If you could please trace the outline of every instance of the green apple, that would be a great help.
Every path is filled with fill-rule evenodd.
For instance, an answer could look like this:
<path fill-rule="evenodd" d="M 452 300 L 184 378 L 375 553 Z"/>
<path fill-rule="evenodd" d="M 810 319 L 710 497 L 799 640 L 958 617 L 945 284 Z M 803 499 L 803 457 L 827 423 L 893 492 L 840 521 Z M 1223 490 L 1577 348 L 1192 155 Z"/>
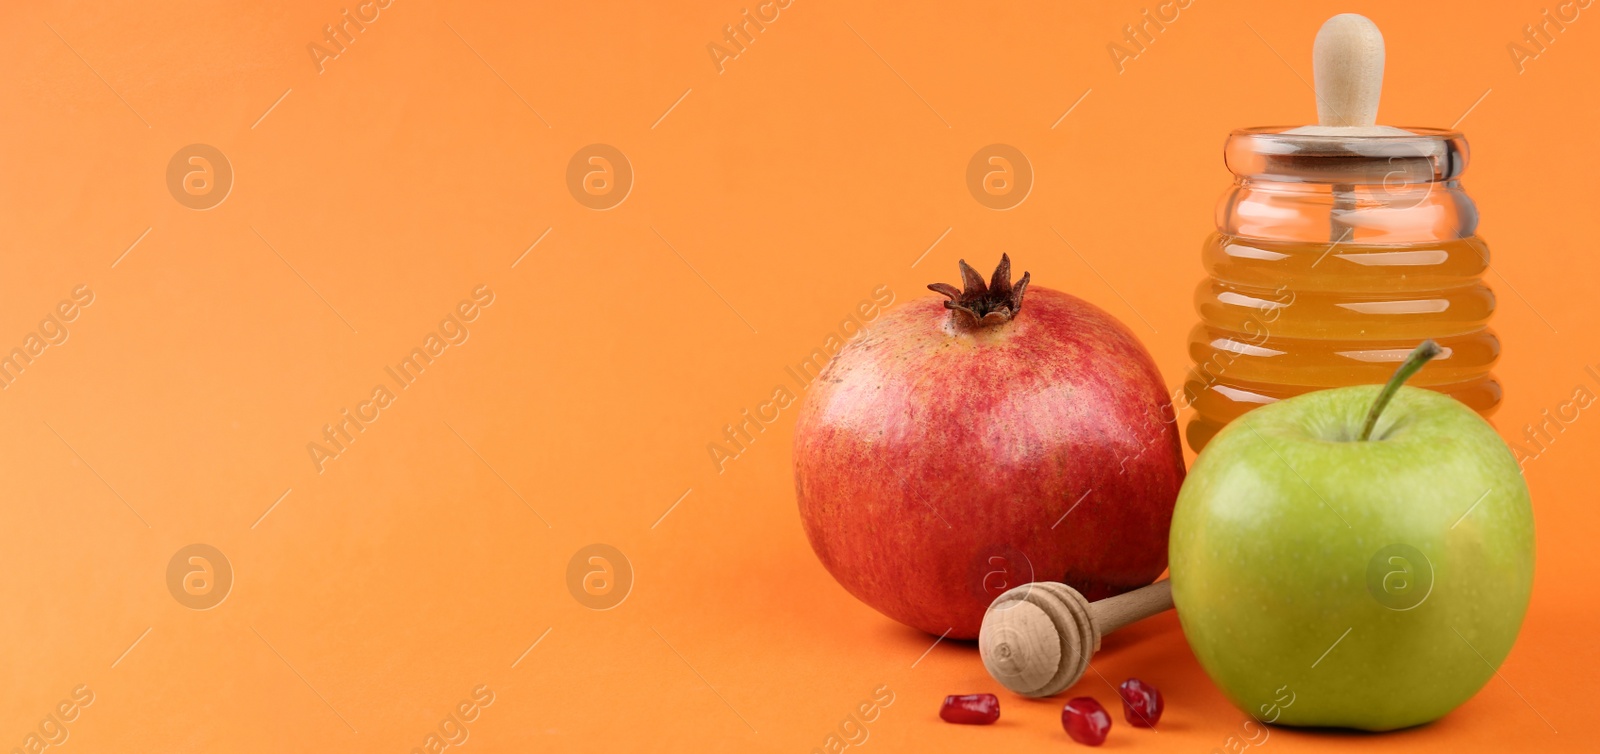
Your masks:
<path fill-rule="evenodd" d="M 1467 700 L 1489 680 L 1511 649 L 1529 603 L 1534 565 L 1534 528 L 1528 492 L 1513 455 L 1489 424 L 1460 402 L 1439 393 L 1400 385 L 1439 349 L 1429 341 L 1417 349 L 1387 386 L 1360 386 L 1314 392 L 1258 408 L 1231 422 L 1199 455 L 1177 500 L 1169 546 L 1172 592 L 1184 634 L 1205 671 L 1245 713 L 1268 723 L 1392 730 L 1434 721 Z"/>

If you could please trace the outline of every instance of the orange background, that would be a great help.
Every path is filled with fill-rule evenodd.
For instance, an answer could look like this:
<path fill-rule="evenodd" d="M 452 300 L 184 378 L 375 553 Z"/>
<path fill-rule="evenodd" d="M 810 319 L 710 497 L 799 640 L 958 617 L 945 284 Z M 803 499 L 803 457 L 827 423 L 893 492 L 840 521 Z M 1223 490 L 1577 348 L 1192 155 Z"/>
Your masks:
<path fill-rule="evenodd" d="M 348 6 L 333 2 L 0 5 L 0 348 L 15 349 L 80 284 L 95 299 L 1 395 L 0 751 L 17 747 L 79 685 L 95 695 L 68 725 L 64 751 L 411 751 L 481 684 L 491 692 L 460 748 L 487 751 L 812 751 L 882 685 L 893 693 L 858 745 L 869 750 L 1020 750 L 1070 746 L 1057 721 L 1061 702 L 1002 696 L 1003 720 L 992 729 L 945 726 L 935 715 L 944 694 L 996 691 L 972 648 L 896 626 L 842 592 L 813 558 L 797 520 L 789 467 L 792 408 L 719 474 L 706 445 L 757 404 L 878 285 L 904 301 L 955 277 L 958 257 L 986 270 L 1005 250 L 1037 283 L 1093 300 L 1141 335 L 1171 387 L 1182 383 L 1199 248 L 1227 179 L 1219 147 L 1231 127 L 1313 121 L 1309 48 L 1319 23 L 1334 12 L 1361 11 L 1379 23 L 1390 45 L 1382 123 L 1461 127 L 1474 145 L 1467 181 L 1492 247 L 1506 400 L 1495 421 L 1509 440 L 1568 400 L 1600 361 L 1593 220 L 1598 9 L 1586 10 L 1520 73 L 1507 50 L 1547 6 L 1534 4 L 1194 2 L 1119 74 L 1106 49 L 1147 6 L 1126 2 L 969 4 L 794 2 L 719 74 L 706 48 L 748 7 L 735 2 L 545 4 L 520 8 L 396 0 L 320 71 L 307 49 Z M 1525 467 L 1538 519 L 1538 569 L 1532 606 L 1520 640 L 1496 679 L 1460 710 L 1432 726 L 1371 739 L 1273 728 L 1268 750 L 1583 748 L 1596 692 L 1593 463 L 1600 436 L 1589 408 Z M 1164 690 L 1168 708 L 1158 733 L 1127 728 L 1108 685 L 1093 673 L 1074 689 L 1109 704 L 1118 723 L 1106 748 L 1229 750 L 1254 735 L 1197 666 L 1171 613 L 1112 637 L 1093 667 L 1112 683 L 1136 674 Z M 1027 200 L 1004 213 L 979 205 L 964 184 L 968 159 L 992 142 L 1020 148 L 1037 174 Z M 636 576 L 628 599 L 607 612 L 581 606 L 565 586 L 568 559 L 597 541 L 621 550 Z M 594 142 L 616 146 L 635 169 L 631 193 L 608 212 L 580 206 L 565 184 L 568 159 Z M 235 573 L 226 601 L 192 611 L 167 592 L 167 561 L 192 542 L 217 547 Z M 165 180 L 174 153 L 197 142 L 220 149 L 235 173 L 224 202 L 204 212 L 179 204 Z M 401 391 L 386 374 L 480 285 L 496 298 L 415 383 Z M 305 447 L 383 383 L 396 399 L 320 474 Z"/>

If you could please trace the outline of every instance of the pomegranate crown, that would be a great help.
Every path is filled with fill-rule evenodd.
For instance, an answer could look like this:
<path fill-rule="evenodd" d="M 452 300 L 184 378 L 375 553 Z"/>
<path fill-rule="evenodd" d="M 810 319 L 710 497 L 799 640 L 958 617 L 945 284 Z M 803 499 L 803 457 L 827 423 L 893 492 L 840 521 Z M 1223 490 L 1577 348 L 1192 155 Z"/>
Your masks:
<path fill-rule="evenodd" d="M 1025 291 L 1031 279 L 1027 271 L 1014 286 L 1011 281 L 1011 268 L 1008 255 L 1003 255 L 987 285 L 977 271 L 963 260 L 958 262 L 965 288 L 961 289 L 946 283 L 929 284 L 929 289 L 948 298 L 944 303 L 946 309 L 966 314 L 974 325 L 991 326 L 1010 321 L 1020 311 Z"/>

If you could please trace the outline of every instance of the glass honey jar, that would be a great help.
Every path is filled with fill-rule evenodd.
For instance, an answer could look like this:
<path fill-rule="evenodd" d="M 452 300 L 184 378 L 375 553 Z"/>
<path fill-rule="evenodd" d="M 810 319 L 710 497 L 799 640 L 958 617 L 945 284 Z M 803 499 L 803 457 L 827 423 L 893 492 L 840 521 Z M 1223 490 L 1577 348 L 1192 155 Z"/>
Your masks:
<path fill-rule="evenodd" d="M 1194 302 L 1200 321 L 1190 333 L 1189 351 L 1194 363 L 1181 395 L 1196 411 L 1186 428 L 1187 441 L 1197 452 L 1227 423 L 1256 406 L 1319 389 L 1385 382 L 1408 353 L 1427 337 L 1436 340 L 1444 352 L 1409 383 L 1448 394 L 1488 417 L 1501 402 L 1501 388 L 1491 372 L 1501 344 L 1488 325 L 1496 300 L 1481 278 L 1489 263 L 1489 247 L 1476 233 L 1479 214 L 1459 181 L 1469 161 L 1467 140 L 1455 130 L 1373 127 L 1369 118 L 1364 125 L 1237 129 L 1225 141 L 1224 160 L 1235 181 L 1216 207 L 1216 231 L 1202 245 L 1202 262 L 1208 277 L 1195 289 Z M 1317 55 L 1319 112 L 1329 103 L 1323 94 L 1328 53 L 1319 34 Z M 1375 116 L 1377 85 L 1365 94 Z M 1378 78 L 1381 82 L 1382 46 L 1378 36 Z"/>

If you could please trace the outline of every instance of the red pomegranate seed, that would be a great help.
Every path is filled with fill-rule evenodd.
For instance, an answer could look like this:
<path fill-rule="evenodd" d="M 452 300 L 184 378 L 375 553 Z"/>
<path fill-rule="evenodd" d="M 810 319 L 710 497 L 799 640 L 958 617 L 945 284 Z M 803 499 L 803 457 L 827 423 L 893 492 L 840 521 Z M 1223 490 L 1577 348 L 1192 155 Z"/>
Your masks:
<path fill-rule="evenodd" d="M 1136 678 L 1130 678 L 1121 684 L 1119 691 L 1123 704 L 1126 721 L 1132 726 L 1144 728 L 1153 728 L 1159 720 L 1164 708 L 1164 700 L 1158 689 Z"/>
<path fill-rule="evenodd" d="M 998 699 L 994 694 L 973 694 L 971 695 L 951 695 L 946 697 L 940 711 L 940 718 L 949 723 L 972 725 L 985 725 L 994 723 L 999 719 L 1000 713 Z"/>
<path fill-rule="evenodd" d="M 1111 727 L 1111 720 L 1109 715 L 1101 704 L 1092 697 L 1079 697 L 1066 702 L 1062 712 L 1062 725 L 1073 741 L 1090 746 L 1099 746 L 1104 742 Z"/>

